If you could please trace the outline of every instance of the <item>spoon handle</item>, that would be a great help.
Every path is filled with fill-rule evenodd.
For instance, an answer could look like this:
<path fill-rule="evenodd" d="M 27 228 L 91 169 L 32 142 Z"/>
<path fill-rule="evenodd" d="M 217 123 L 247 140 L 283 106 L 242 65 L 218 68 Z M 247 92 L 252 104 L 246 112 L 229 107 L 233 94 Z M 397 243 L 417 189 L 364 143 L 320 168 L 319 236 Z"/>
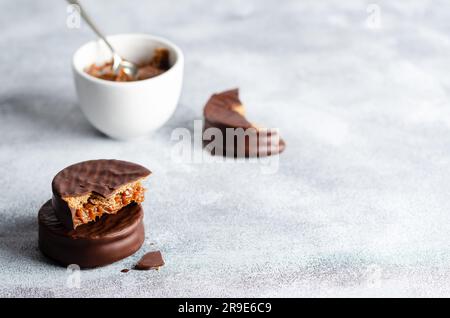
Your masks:
<path fill-rule="evenodd" d="M 86 12 L 78 0 L 68 0 L 66 1 L 70 4 L 76 5 L 79 7 L 81 15 L 84 20 L 90 27 L 98 36 L 98 37 L 102 39 L 114 55 L 116 55 L 116 53 L 114 49 L 107 39 L 103 34 L 93 22 L 87 14 Z"/>

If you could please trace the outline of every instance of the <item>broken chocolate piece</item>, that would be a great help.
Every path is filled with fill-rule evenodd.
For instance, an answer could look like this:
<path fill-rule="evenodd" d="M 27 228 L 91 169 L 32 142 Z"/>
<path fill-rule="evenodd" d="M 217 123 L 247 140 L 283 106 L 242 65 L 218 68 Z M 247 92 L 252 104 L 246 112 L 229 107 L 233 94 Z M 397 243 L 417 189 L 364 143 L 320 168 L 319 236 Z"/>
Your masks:
<path fill-rule="evenodd" d="M 155 77 L 163 73 L 164 73 L 164 71 L 151 65 L 147 65 L 139 68 L 136 76 L 138 80 L 142 80 L 150 78 Z"/>
<path fill-rule="evenodd" d="M 125 207 L 115 215 L 104 215 L 96 222 L 91 223 L 79 226 L 76 230 L 68 229 L 57 219 L 50 200 L 43 205 L 38 214 L 39 232 L 39 247 L 43 254 L 63 265 L 76 264 L 83 268 L 90 268 L 107 265 L 134 254 L 142 245 L 145 237 L 143 219 L 143 211 L 141 205 L 137 204 L 131 204 Z"/>
<path fill-rule="evenodd" d="M 63 225 L 69 229 L 74 229 L 81 225 L 94 221 L 104 214 L 115 214 L 124 207 L 133 202 L 140 203 L 144 201 L 144 189 L 141 182 L 152 173 L 149 170 L 139 165 L 129 162 L 117 160 L 92 160 L 75 164 L 68 167 L 59 172 L 53 180 L 52 185 L 53 196 L 52 203 L 56 216 Z"/>
<path fill-rule="evenodd" d="M 170 67 L 170 52 L 168 49 L 162 48 L 158 48 L 154 50 L 154 55 L 151 60 L 149 64 L 155 68 L 159 69 L 164 71 L 169 69 Z"/>
<path fill-rule="evenodd" d="M 156 251 L 154 252 L 150 252 L 144 255 L 137 264 L 136 263 L 135 269 L 140 270 L 147 270 L 154 269 L 158 270 L 159 268 L 160 267 L 164 265 L 164 261 L 163 259 L 160 251 Z"/>
<path fill-rule="evenodd" d="M 122 269 L 121 272 L 124 273 L 128 273 L 129 271 L 129 269 Z"/>
<path fill-rule="evenodd" d="M 280 137 L 276 129 L 269 129 L 260 127 L 247 120 L 245 116 L 245 109 L 239 98 L 239 89 L 235 89 L 212 95 L 204 109 L 204 133 L 210 128 L 216 128 L 220 130 L 222 134 L 222 140 L 216 148 L 210 150 L 209 146 L 212 144 L 209 140 L 204 140 L 205 149 L 211 152 L 212 155 L 219 155 L 237 157 L 260 157 L 273 155 L 281 153 L 285 150 L 285 142 Z"/>

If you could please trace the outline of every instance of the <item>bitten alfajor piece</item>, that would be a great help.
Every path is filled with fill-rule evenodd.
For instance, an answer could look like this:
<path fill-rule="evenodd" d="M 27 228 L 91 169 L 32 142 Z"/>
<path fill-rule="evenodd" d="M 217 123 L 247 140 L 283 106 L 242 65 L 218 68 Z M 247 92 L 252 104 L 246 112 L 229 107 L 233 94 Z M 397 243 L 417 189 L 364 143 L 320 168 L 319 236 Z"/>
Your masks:
<path fill-rule="evenodd" d="M 53 197 L 52 198 L 52 206 L 55 212 L 56 218 L 68 229 L 75 229 L 79 226 L 85 224 L 95 221 L 104 214 L 115 214 L 131 203 L 141 203 L 144 199 L 144 189 L 141 182 L 152 173 L 144 167 L 134 163 L 118 160 L 92 160 L 75 164 L 68 167 L 59 172 L 54 178 L 52 184 Z"/>
<path fill-rule="evenodd" d="M 204 108 L 204 129 L 205 133 L 210 128 L 218 129 L 222 134 L 222 138 L 218 145 L 214 142 L 210 143 L 206 139 L 204 142 L 206 150 L 211 152 L 212 155 L 221 155 L 235 157 L 261 157 L 279 154 L 284 151 L 286 145 L 283 139 L 281 139 L 276 129 L 267 129 L 254 124 L 247 120 L 245 116 L 245 109 L 239 97 L 239 89 L 235 89 L 212 95 L 208 101 Z M 208 148 L 214 143 L 214 149 Z M 211 139 L 215 142 L 216 135 Z M 230 130 L 235 132 L 230 134 Z"/>

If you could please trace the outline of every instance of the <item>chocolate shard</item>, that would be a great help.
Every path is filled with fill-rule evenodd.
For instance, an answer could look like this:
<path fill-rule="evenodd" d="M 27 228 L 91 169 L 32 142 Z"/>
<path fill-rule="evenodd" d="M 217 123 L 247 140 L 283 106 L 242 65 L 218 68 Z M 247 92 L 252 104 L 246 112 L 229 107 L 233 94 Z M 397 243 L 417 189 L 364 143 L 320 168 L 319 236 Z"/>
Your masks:
<path fill-rule="evenodd" d="M 145 270 L 158 269 L 165 264 L 160 251 L 156 251 L 154 252 L 150 252 L 145 254 L 135 266 L 135 269 L 140 270 Z"/>
<path fill-rule="evenodd" d="M 151 174 L 151 171 L 140 165 L 126 161 L 116 160 L 92 160 L 75 164 L 68 167 L 59 172 L 54 178 L 52 182 L 52 193 L 53 191 L 52 204 L 57 218 L 67 229 L 74 229 L 81 225 L 94 221 L 104 214 L 115 214 L 125 206 L 133 202 L 139 203 L 143 202 L 145 189 L 142 186 L 141 182 Z"/>
<path fill-rule="evenodd" d="M 234 89 L 212 95 L 204 107 L 204 132 L 206 132 L 211 128 L 219 129 L 222 135 L 222 142 L 217 144 L 208 140 L 204 140 L 205 149 L 213 155 L 219 155 L 236 157 L 261 157 L 279 154 L 285 150 L 286 145 L 283 139 L 279 135 L 277 129 L 269 129 L 261 127 L 250 122 L 245 116 L 245 108 L 239 97 L 239 89 Z M 213 150 L 209 147 L 214 144 Z"/>
<path fill-rule="evenodd" d="M 168 49 L 164 48 L 158 48 L 154 50 L 154 55 L 151 61 L 150 60 L 150 65 L 164 71 L 170 69 L 170 52 Z"/>
<path fill-rule="evenodd" d="M 48 257 L 65 266 L 72 264 L 76 264 L 83 268 L 92 268 L 107 265 L 134 254 L 143 244 L 145 236 L 143 220 L 143 210 L 140 204 L 131 204 L 125 207 L 115 215 L 104 215 L 96 222 L 79 226 L 76 230 L 68 229 L 57 219 L 50 200 L 43 205 L 38 214 L 39 232 L 39 247 L 42 253 Z"/>
<path fill-rule="evenodd" d="M 239 89 L 235 89 L 212 95 L 212 96 L 207 103 L 204 109 L 204 118 L 212 125 L 223 126 L 233 128 L 252 128 L 253 126 L 245 117 L 245 110 L 239 98 Z"/>

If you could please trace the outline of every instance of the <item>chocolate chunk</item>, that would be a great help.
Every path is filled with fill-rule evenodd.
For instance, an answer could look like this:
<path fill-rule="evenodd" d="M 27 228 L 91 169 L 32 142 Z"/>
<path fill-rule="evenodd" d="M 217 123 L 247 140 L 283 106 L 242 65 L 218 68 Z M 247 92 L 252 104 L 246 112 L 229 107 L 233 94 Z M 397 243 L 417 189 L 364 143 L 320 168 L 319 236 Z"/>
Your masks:
<path fill-rule="evenodd" d="M 139 69 L 136 76 L 138 80 L 142 80 L 147 79 L 158 76 L 159 75 L 163 73 L 164 73 L 164 71 L 151 65 L 148 65 L 140 68 Z"/>
<path fill-rule="evenodd" d="M 122 269 L 121 272 L 124 273 L 128 273 L 129 271 L 129 269 Z"/>
<path fill-rule="evenodd" d="M 98 221 L 80 226 L 74 230 L 68 229 L 57 219 L 50 200 L 43 205 L 38 214 L 39 232 L 39 247 L 43 254 L 61 264 L 65 266 L 72 264 L 76 264 L 83 268 L 91 268 L 106 265 L 122 259 L 133 254 L 140 248 L 144 241 L 143 211 L 141 205 L 137 204 L 131 204 L 124 208 L 115 215 L 104 215 Z"/>
<path fill-rule="evenodd" d="M 170 69 L 171 65 L 170 64 L 170 52 L 168 49 L 164 48 L 156 48 L 154 52 L 154 57 L 153 55 L 151 62 L 150 60 L 150 65 L 161 70 L 165 71 L 169 69 Z"/>
<path fill-rule="evenodd" d="M 158 269 L 165 264 L 160 251 L 156 251 L 154 252 L 150 252 L 144 255 L 140 260 L 135 266 L 135 269 L 139 270 L 143 270 Z"/>
<path fill-rule="evenodd" d="M 151 171 L 140 165 L 129 162 L 117 160 L 92 160 L 75 164 L 68 167 L 59 172 L 54 178 L 52 184 L 53 197 L 52 198 L 52 204 L 58 218 L 63 225 L 69 229 L 73 229 L 80 225 L 94 221 L 105 213 L 110 214 L 116 213 L 123 207 L 132 202 L 141 203 L 144 199 L 144 189 L 140 182 L 150 175 Z"/>
<path fill-rule="evenodd" d="M 211 149 L 207 146 L 214 144 L 214 136 L 211 140 L 204 140 L 205 149 L 213 155 L 221 155 L 235 157 L 260 157 L 278 154 L 284 151 L 286 146 L 284 141 L 279 135 L 277 129 L 270 129 L 262 128 L 248 121 L 245 115 L 245 109 L 239 98 L 239 89 L 234 89 L 213 95 L 206 104 L 204 110 L 204 129 L 205 133 L 209 128 L 214 128 L 219 129 L 222 134 L 222 142 L 217 145 L 215 149 Z M 230 130 L 238 134 L 230 133 Z"/>

